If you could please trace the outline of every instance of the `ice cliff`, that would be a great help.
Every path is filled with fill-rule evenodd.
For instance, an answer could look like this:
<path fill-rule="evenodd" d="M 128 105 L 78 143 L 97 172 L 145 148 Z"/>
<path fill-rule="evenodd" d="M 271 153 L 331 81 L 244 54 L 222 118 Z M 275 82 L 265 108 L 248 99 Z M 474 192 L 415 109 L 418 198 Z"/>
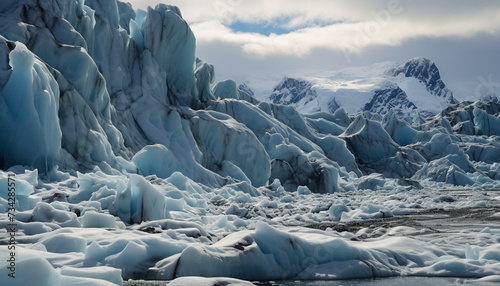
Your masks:
<path fill-rule="evenodd" d="M 93 279 L 106 272 L 109 281 L 120 280 L 114 276 L 137 277 L 138 268 L 152 277 L 171 279 L 181 275 L 206 275 L 201 265 L 210 263 L 214 274 L 250 279 L 275 279 L 286 269 L 286 278 L 314 272 L 305 264 L 295 268 L 323 244 L 307 242 L 307 234 L 295 235 L 275 229 L 263 222 L 252 221 L 253 228 L 219 241 L 217 235 L 206 230 L 205 225 L 225 235 L 248 226 L 247 218 L 267 220 L 293 217 L 294 221 L 349 220 L 393 215 L 381 205 L 357 204 L 362 211 L 352 209 L 342 200 L 296 215 L 287 208 L 304 197 L 358 190 L 386 190 L 411 191 L 424 187 L 448 187 L 499 188 L 499 104 L 491 102 L 464 102 L 452 105 L 437 115 L 424 119 L 402 90 L 393 85 L 378 90 L 366 111 L 351 115 L 336 101 L 329 101 L 328 112 L 300 113 L 294 106 L 278 104 L 316 99 L 309 83 L 287 79 L 275 95 L 276 103 L 261 102 L 255 98 L 251 90 L 230 80 L 215 83 L 215 67 L 196 56 L 196 38 L 177 7 L 161 4 L 146 11 L 134 11 L 130 5 L 112 0 L 1 1 L 0 10 L 0 199 L 1 226 L 6 227 L 5 212 L 9 209 L 7 184 L 10 174 L 17 174 L 17 206 L 20 229 L 35 246 L 24 249 L 35 257 L 21 263 L 27 269 L 36 264 L 49 274 L 41 285 L 63 285 L 67 276 L 87 276 Z M 402 267 L 408 263 L 422 267 L 445 252 L 435 250 L 428 260 L 413 259 L 411 248 L 404 260 L 390 251 L 349 246 L 341 239 L 330 238 L 322 241 L 340 252 L 340 256 L 325 256 L 319 263 L 327 268 L 346 260 L 366 278 L 372 273 L 361 260 L 381 267 L 373 275 L 385 276 L 403 272 Z M 456 102 L 439 80 L 437 71 L 427 62 L 416 61 L 393 72 L 423 81 L 430 92 L 450 103 Z M 113 236 L 133 233 L 130 240 L 106 241 L 105 227 L 114 229 Z M 103 228 L 98 238 L 80 232 L 80 228 Z M 78 267 L 92 267 L 88 272 L 69 267 L 56 272 L 52 267 L 62 268 L 65 263 Z M 402 117 L 392 111 L 396 107 L 411 111 Z M 336 277 L 351 278 L 353 273 L 339 271 Z M 48 259 L 36 258 L 47 253 L 60 253 Z M 164 237 L 143 237 L 160 232 Z M 393 211 L 404 213 L 399 204 Z M 243 269 L 236 274 L 233 264 Z M 66 253 L 78 253 L 75 260 Z"/>
<path fill-rule="evenodd" d="M 415 105 L 408 100 L 404 91 L 390 84 L 376 92 L 374 98 L 364 108 L 376 113 L 365 112 L 351 119 L 337 105 L 335 114 L 315 113 L 304 116 L 289 106 L 258 102 L 248 88 L 238 86 L 231 79 L 214 84 L 215 72 L 213 66 L 195 57 L 195 37 L 177 7 L 160 4 L 145 11 L 134 11 L 131 6 L 120 2 L 90 0 L 85 2 L 52 0 L 41 3 L 37 1 L 5 2 L 1 8 L 3 25 L 0 31 L 2 114 L 0 160 L 4 169 L 17 165 L 32 166 L 46 172 L 57 166 L 62 169 L 89 171 L 96 167 L 108 174 L 124 171 L 167 178 L 177 171 L 208 188 L 243 183 L 251 189 L 261 187 L 278 179 L 286 189 L 294 190 L 303 185 L 318 193 L 338 191 L 351 185 L 353 178 L 370 174 L 378 165 L 380 172 L 389 177 L 412 177 L 422 168 L 430 168 L 430 163 L 447 155 L 427 156 L 423 152 L 435 134 L 446 134 L 451 140 L 448 144 L 455 144 L 469 155 L 462 157 L 461 162 L 488 160 L 485 155 L 477 155 L 485 148 L 491 154 L 496 154 L 496 145 L 478 143 L 466 147 L 460 142 L 473 140 L 466 135 L 498 135 L 495 113 L 480 102 L 473 108 L 459 105 L 457 112 L 446 111 L 426 122 L 415 112 L 406 114 L 404 121 L 387 110 L 415 110 Z M 434 64 L 424 59 L 414 59 L 392 71 L 393 77 L 401 74 L 423 81 L 429 91 L 453 103 L 453 97 L 444 87 Z M 287 77 L 275 91 L 276 103 L 296 102 L 315 95 L 309 83 Z M 417 174 L 419 179 L 441 180 L 432 173 L 422 171 Z M 458 170 L 473 174 L 477 168 L 464 168 L 459 163 Z M 382 118 L 376 111 L 386 115 Z"/>

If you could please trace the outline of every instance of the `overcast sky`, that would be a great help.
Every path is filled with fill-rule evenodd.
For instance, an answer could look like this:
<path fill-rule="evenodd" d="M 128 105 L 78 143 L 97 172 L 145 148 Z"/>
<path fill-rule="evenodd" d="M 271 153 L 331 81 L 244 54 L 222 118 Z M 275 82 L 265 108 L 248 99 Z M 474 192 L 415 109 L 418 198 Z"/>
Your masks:
<path fill-rule="evenodd" d="M 280 0 L 255 0 L 251 1 L 235 0 L 173 0 L 169 1 L 149 0 L 128 0 L 134 7 L 143 9 L 161 2 L 178 6 L 197 38 L 197 56 L 215 65 L 217 81 L 229 78 L 242 82 L 248 77 L 273 75 L 278 76 L 322 70 L 336 70 L 348 67 L 362 66 L 384 61 L 402 62 L 413 57 L 427 57 L 437 64 L 445 81 L 455 85 L 455 89 L 460 89 L 462 84 L 472 93 L 475 86 L 488 84 L 500 87 L 500 1 L 462 1 L 458 0 L 436 1 L 399 0 L 343 1 L 321 0 L 310 1 Z"/>

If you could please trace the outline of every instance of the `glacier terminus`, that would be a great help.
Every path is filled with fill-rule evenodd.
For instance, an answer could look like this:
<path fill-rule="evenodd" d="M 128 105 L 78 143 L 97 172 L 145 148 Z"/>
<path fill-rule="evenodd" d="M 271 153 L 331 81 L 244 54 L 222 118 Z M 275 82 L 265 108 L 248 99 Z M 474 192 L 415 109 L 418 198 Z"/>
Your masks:
<path fill-rule="evenodd" d="M 0 7 L 0 285 L 134 285 L 139 280 L 151 280 L 172 285 L 248 285 L 289 281 L 331 280 L 394 277 L 454 277 L 463 283 L 500 282 L 500 104 L 492 94 L 475 101 L 460 100 L 445 83 L 435 63 L 426 58 L 413 58 L 401 64 L 383 63 L 372 66 L 367 89 L 352 88 L 361 81 L 361 76 L 334 86 L 339 78 L 309 78 L 285 77 L 268 93 L 253 91 L 251 82 L 241 84 L 229 79 L 216 82 L 216 66 L 196 56 L 196 37 L 177 7 L 164 4 L 135 11 L 130 4 L 114 0 L 2 0 Z"/>

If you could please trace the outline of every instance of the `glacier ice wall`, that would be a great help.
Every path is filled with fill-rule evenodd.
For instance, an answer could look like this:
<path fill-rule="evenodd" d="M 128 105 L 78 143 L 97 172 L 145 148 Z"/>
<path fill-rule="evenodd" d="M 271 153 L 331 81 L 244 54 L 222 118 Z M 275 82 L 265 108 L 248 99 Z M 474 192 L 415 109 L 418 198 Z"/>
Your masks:
<path fill-rule="evenodd" d="M 116 156 L 130 159 L 133 154 L 152 141 L 147 138 L 134 117 L 132 104 L 143 96 L 153 96 L 166 105 L 173 103 L 197 105 L 197 87 L 207 89 L 202 85 L 195 86 L 194 61 L 194 37 L 187 24 L 183 21 L 177 8 L 163 5 L 149 10 L 140 21 L 131 7 L 114 1 L 71 1 L 35 1 L 24 1 L 18 5 L 4 5 L 1 12 L 6 16 L 3 21 L 18 25 L 2 25 L 0 33 L 9 40 L 24 43 L 31 54 L 46 66 L 48 77 L 57 82 L 51 89 L 57 92 L 55 106 L 59 113 L 61 138 L 53 137 L 80 165 L 103 162 L 120 169 Z M 135 17 L 140 25 L 139 35 L 145 35 L 144 44 L 146 50 L 142 51 L 121 25 Z M 25 161 L 9 162 L 4 165 L 10 166 L 16 163 L 31 164 Z M 2 89 L 10 94 L 17 92 L 6 86 Z M 6 67 L 2 81 L 7 78 L 10 67 Z M 49 164 L 66 164 L 66 158 Z M 46 157 L 55 157 L 52 150 Z M 199 75 L 211 72 L 205 69 Z M 204 80 L 205 87 L 211 82 Z M 8 48 L 2 52 L 10 53 Z M 52 144 L 56 150 L 58 144 Z M 154 39 L 165 39 L 159 42 Z M 187 39 L 182 38 L 188 33 Z"/>
<path fill-rule="evenodd" d="M 57 114 L 59 107 L 59 91 L 56 81 L 45 65 L 39 60 L 21 43 L 11 43 L 0 37 L 0 44 L 2 48 L 2 58 L 9 58 L 10 73 L 0 92 L 0 132 L 3 136 L 0 142 L 0 158 L 3 158 L 3 165 L 9 166 L 16 165 L 31 165 L 44 170 L 59 160 L 61 155 L 61 139 L 62 135 Z"/>
<path fill-rule="evenodd" d="M 1 6 L 0 70 L 1 118 L 6 124 L 1 124 L 0 163 L 4 169 L 21 164 L 48 171 L 57 166 L 63 169 L 87 172 L 96 168 L 108 174 L 127 172 L 166 179 L 179 172 L 197 183 L 210 188 L 231 185 L 252 194 L 258 194 L 257 188 L 267 185 L 277 179 L 286 190 L 294 191 L 305 186 L 314 192 L 329 193 L 366 185 L 362 176 L 378 173 L 390 178 L 427 180 L 460 184 L 477 182 L 442 178 L 444 174 L 462 174 L 467 177 L 481 178 L 482 182 L 495 179 L 493 163 L 500 157 L 499 145 L 495 139 L 498 134 L 498 105 L 482 103 L 460 103 L 431 118 L 423 119 L 418 112 L 400 119 L 397 113 L 384 109 L 385 116 L 367 111 L 351 117 L 341 107 L 333 113 L 320 112 L 302 115 L 294 107 L 257 101 L 249 89 L 230 80 L 215 83 L 215 70 L 212 65 L 196 57 L 196 38 L 177 7 L 161 4 L 147 10 L 134 11 L 128 3 L 98 0 L 78 1 L 51 0 L 45 1 L 26 0 L 21 2 L 4 1 Z M 440 76 L 430 62 L 415 60 L 393 72 L 423 80 L 431 91 L 444 90 L 441 82 L 432 80 Z M 451 93 L 446 90 L 440 96 L 454 102 Z M 477 134 L 489 137 L 478 139 Z"/>
<path fill-rule="evenodd" d="M 293 109 L 271 104 L 261 105 L 249 92 L 239 89 L 231 79 L 212 86 L 215 74 L 213 66 L 195 57 L 195 37 L 177 7 L 160 4 L 145 11 L 135 11 L 128 5 L 114 1 L 69 1 L 53 0 L 42 2 L 27 0 L 17 5 L 9 3 L 2 6 L 3 21 L 17 25 L 2 25 L 0 32 L 5 38 L 2 51 L 11 62 L 15 62 L 16 52 L 11 52 L 12 46 L 24 47 L 25 58 L 36 63 L 23 66 L 28 69 L 33 68 L 44 76 L 43 86 L 25 73 L 18 76 L 36 86 L 26 94 L 37 100 L 39 92 L 49 91 L 50 97 L 40 97 L 50 101 L 44 106 L 36 104 L 36 111 L 22 110 L 44 118 L 31 136 L 53 140 L 36 146 L 31 154 L 25 153 L 23 145 L 14 146 L 13 141 L 3 141 L 2 155 L 3 169 L 20 163 L 46 169 L 56 166 L 84 171 L 97 167 L 107 173 L 124 170 L 166 178 L 178 171 L 199 183 L 213 187 L 243 181 L 254 187 L 266 185 L 270 179 L 281 177 L 293 191 L 302 184 L 320 192 L 331 192 L 339 190 L 351 171 L 360 174 L 353 155 L 349 152 L 342 140 L 327 134 L 320 134 L 308 125 L 307 120 Z M 7 103 L 1 106 L 10 111 L 15 109 L 9 99 L 22 92 L 14 83 L 19 80 L 14 68 L 7 62 L 2 62 L 2 99 Z M 268 142 L 278 134 L 282 140 L 282 144 Z M 7 120 L 15 120 L 7 113 L 3 113 Z M 16 126 L 27 125 L 26 122 L 18 121 Z M 2 130 L 4 136 L 12 131 Z M 221 108 L 226 103 L 234 106 Z"/>

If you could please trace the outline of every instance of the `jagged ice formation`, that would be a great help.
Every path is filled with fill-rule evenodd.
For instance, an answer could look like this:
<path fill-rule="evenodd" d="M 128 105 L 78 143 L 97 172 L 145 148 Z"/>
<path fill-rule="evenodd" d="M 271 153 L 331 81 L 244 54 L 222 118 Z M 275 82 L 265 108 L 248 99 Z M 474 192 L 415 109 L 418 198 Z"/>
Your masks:
<path fill-rule="evenodd" d="M 146 11 L 134 11 L 130 5 L 112 0 L 1 1 L 0 9 L 0 225 L 3 231 L 8 225 L 9 193 L 7 186 L 11 175 L 16 175 L 16 218 L 23 238 L 19 247 L 25 254 L 18 265 L 24 271 L 32 270 L 32 276 L 39 285 L 67 285 L 80 282 L 95 285 L 122 285 L 122 278 L 146 278 L 169 279 L 187 275 L 228 276 L 244 279 L 269 279 L 314 277 L 319 274 L 337 278 L 347 278 L 429 273 L 439 276 L 439 266 L 463 265 L 467 275 L 481 277 L 499 273 L 497 247 L 483 247 L 479 256 L 470 248 L 466 257 L 447 257 L 454 253 L 442 245 L 399 238 L 387 239 L 382 246 L 352 244 L 344 237 L 312 231 L 285 229 L 285 225 L 300 225 L 330 221 L 350 221 L 406 214 L 425 204 L 417 202 L 415 189 L 464 186 L 483 189 L 500 187 L 498 103 L 462 103 L 453 105 L 436 116 L 426 119 L 414 112 L 400 119 L 391 107 L 415 109 L 396 86 L 380 90 L 373 102 L 364 112 L 350 117 L 334 98 L 328 103 L 329 112 L 299 113 L 294 107 L 279 104 L 312 100 L 317 96 L 309 83 L 288 79 L 276 90 L 275 103 L 259 102 L 249 88 L 228 80 L 215 83 L 215 67 L 196 57 L 195 37 L 177 7 L 161 4 Z M 434 70 L 426 61 L 396 71 L 423 81 L 431 92 L 455 104 L 436 74 L 429 76 L 419 68 Z M 395 192 L 389 203 L 377 198 L 366 202 L 372 190 Z M 446 198 L 436 197 L 431 206 L 442 208 Z M 326 253 L 311 264 L 306 263 L 320 249 Z M 345 191 L 361 195 L 353 200 L 342 196 Z M 472 257 L 480 262 L 471 267 L 467 259 Z M 29 278 L 19 278 L 18 285 L 30 283 Z M 397 200 L 399 193 L 408 194 L 408 198 Z M 0 274 L 6 276 L 4 263 Z M 423 249 L 425 254 L 414 254 Z"/>

